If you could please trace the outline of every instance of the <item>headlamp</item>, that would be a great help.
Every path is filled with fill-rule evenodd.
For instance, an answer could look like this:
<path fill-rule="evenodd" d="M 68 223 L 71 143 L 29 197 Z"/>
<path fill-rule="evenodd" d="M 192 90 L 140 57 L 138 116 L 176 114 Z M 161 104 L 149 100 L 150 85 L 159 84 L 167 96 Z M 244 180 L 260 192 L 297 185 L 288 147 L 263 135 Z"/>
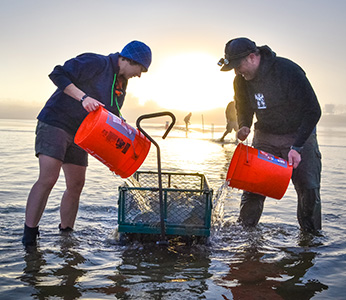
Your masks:
<path fill-rule="evenodd" d="M 218 63 L 219 66 L 228 65 L 229 64 L 229 60 L 226 58 L 221 58 Z"/>

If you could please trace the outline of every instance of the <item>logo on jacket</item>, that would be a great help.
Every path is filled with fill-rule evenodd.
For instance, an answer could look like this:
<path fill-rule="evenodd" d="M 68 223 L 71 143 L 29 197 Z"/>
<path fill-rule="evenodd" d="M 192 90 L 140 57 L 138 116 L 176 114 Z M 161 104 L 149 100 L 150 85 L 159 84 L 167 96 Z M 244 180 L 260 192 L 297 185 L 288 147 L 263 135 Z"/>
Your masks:
<path fill-rule="evenodd" d="M 257 105 L 258 109 L 265 109 L 267 108 L 266 105 L 265 101 L 264 96 L 262 93 L 258 93 L 254 95 L 257 102 Z"/>

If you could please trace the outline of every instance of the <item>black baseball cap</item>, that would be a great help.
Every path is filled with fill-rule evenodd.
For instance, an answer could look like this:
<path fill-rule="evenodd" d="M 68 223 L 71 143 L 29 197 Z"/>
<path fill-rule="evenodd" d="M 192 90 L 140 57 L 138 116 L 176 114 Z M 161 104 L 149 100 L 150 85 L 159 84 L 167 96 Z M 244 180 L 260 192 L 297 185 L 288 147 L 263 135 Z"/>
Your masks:
<path fill-rule="evenodd" d="M 249 55 L 249 54 L 257 51 L 257 48 L 256 43 L 247 38 L 242 37 L 240 38 L 233 39 L 228 42 L 227 43 L 225 47 L 225 58 L 220 60 L 218 64 L 222 66 L 221 71 L 227 71 L 231 70 L 239 65 L 242 59 Z"/>

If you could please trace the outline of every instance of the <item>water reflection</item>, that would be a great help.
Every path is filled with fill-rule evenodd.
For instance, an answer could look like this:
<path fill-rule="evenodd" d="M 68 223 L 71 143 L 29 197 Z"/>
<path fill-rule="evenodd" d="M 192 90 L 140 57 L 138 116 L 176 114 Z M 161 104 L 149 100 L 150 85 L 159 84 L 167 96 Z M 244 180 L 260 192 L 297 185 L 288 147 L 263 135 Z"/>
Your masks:
<path fill-rule="evenodd" d="M 24 257 L 24 260 L 26 264 L 25 268 L 23 269 L 23 273 L 21 277 L 21 280 L 26 283 L 35 288 L 38 285 L 39 281 L 38 275 L 40 274 L 42 267 L 46 265 L 46 261 L 44 258 L 43 254 L 38 248 L 34 247 L 28 247 Z"/>
<path fill-rule="evenodd" d="M 77 251 L 71 250 L 77 246 L 76 240 L 70 236 L 62 236 L 60 243 L 60 251 L 53 252 L 49 250 L 42 251 L 37 247 L 28 247 L 24 257 L 26 263 L 21 280 L 34 288 L 33 297 L 40 299 L 47 299 L 53 297 L 58 297 L 67 300 L 73 300 L 81 297 L 82 293 L 78 287 L 78 281 L 87 272 L 77 267 L 85 261 L 84 257 Z M 47 261 L 50 261 L 50 265 L 52 260 L 59 260 L 56 264 L 57 268 L 52 270 L 48 268 Z"/>
<path fill-rule="evenodd" d="M 318 254 L 314 248 L 320 244 L 320 240 L 314 236 L 300 235 L 298 239 L 298 247 L 278 248 L 276 252 L 274 247 L 267 248 L 268 244 L 260 229 L 244 233 L 242 239 L 237 241 L 238 246 L 230 264 L 228 274 L 223 277 L 221 285 L 231 290 L 234 299 L 285 299 L 289 300 L 294 299 L 310 299 L 316 294 L 328 289 L 328 286 L 320 282 L 315 278 L 311 278 L 311 274 L 307 274 L 310 269 L 314 266 L 315 260 Z"/>
<path fill-rule="evenodd" d="M 210 265 L 209 252 L 207 247 L 200 245 L 187 246 L 186 244 L 170 243 L 170 247 L 163 247 L 150 243 L 142 244 L 136 243 L 125 247 L 126 248 L 122 254 L 122 262 L 116 269 L 113 275 L 107 277 L 114 282 L 110 286 L 94 289 L 93 291 L 109 295 L 112 294 L 118 299 L 196 299 L 208 289 L 206 280 L 213 275 L 208 271 Z"/>

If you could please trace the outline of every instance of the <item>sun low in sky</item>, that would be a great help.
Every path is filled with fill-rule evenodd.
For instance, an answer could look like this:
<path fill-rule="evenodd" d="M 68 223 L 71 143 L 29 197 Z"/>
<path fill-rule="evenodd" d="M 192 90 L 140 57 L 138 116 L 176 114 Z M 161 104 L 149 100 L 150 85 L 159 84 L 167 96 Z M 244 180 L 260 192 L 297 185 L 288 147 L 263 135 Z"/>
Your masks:
<path fill-rule="evenodd" d="M 153 101 L 162 107 L 169 109 L 178 109 L 188 111 L 202 111 L 226 106 L 229 101 L 233 99 L 233 84 L 234 72 L 221 72 L 217 63 L 220 57 L 216 57 L 210 54 L 201 52 L 190 52 L 188 53 L 179 53 L 164 57 L 157 62 L 149 69 L 148 73 L 144 73 L 141 78 L 131 79 L 128 86 L 128 92 L 132 94 L 139 99 L 139 103 L 143 104 L 147 101 Z"/>
<path fill-rule="evenodd" d="M 279 56 L 286 57 L 297 63 L 303 68 L 314 88 L 322 107 L 327 104 L 345 105 L 343 88 L 346 62 L 343 58 L 346 43 L 345 18 L 346 0 L 327 1 L 317 0 L 266 1 L 267 5 L 263 5 L 263 1 L 229 1 L 225 0 L 211 1 L 184 0 L 168 1 L 151 0 L 115 1 L 102 0 L 96 1 L 83 1 L 83 7 L 76 1 L 61 0 L 56 2 L 40 0 L 30 1 L 18 0 L 16 1 L 0 1 L 0 23 L 5 30 L 0 31 L 1 49 L 0 90 L 0 113 L 7 117 L 4 108 L 16 110 L 19 105 L 25 113 L 35 106 L 35 116 L 56 88 L 48 77 L 55 65 L 62 64 L 67 60 L 85 52 L 90 52 L 107 55 L 121 50 L 124 45 L 132 40 L 144 41 L 153 51 L 153 61 L 147 73 L 129 81 L 127 100 L 131 100 L 132 95 L 142 104 L 157 103 L 161 108 L 188 111 L 201 111 L 216 108 L 225 108 L 228 102 L 233 99 L 233 84 L 234 72 L 221 72 L 216 62 L 223 56 L 225 44 L 232 38 L 244 36 L 254 40 L 258 46 L 267 45 Z M 92 16 L 92 21 L 88 18 L 79 18 L 76 23 L 76 14 L 86 16 Z M 73 23 L 73 34 L 65 34 L 70 31 Z"/>

